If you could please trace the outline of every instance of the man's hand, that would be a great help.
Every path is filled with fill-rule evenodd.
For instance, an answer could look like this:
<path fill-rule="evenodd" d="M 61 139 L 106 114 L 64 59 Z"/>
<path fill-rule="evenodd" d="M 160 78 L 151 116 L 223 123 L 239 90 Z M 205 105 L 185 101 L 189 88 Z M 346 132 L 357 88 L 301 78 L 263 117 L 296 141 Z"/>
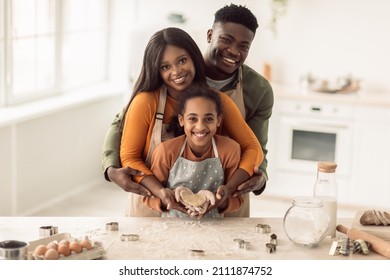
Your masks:
<path fill-rule="evenodd" d="M 125 167 L 119 168 L 111 166 L 107 170 L 107 175 L 109 179 L 124 190 L 124 191 L 133 193 L 148 197 L 152 196 L 151 192 L 147 189 L 141 185 L 132 181 L 131 176 L 132 175 L 143 175 L 143 173 L 137 170 L 133 169 L 129 167 Z"/>
<path fill-rule="evenodd" d="M 259 190 L 263 187 L 265 183 L 265 179 L 263 175 L 261 170 L 257 167 L 254 168 L 254 173 L 250 179 L 241 184 L 237 187 L 237 191 L 233 193 L 234 198 L 235 197 L 239 195 L 240 195 L 254 191 Z"/>

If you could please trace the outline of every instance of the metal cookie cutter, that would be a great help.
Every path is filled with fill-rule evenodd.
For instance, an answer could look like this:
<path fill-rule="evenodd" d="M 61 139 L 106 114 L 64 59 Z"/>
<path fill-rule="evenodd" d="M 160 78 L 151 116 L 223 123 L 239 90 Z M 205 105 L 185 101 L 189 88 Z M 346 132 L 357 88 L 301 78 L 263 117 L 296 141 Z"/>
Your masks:
<path fill-rule="evenodd" d="M 193 249 L 189 250 L 189 251 L 192 257 L 193 256 L 203 256 L 205 255 L 205 251 L 204 250 Z"/>
<path fill-rule="evenodd" d="M 58 234 L 58 227 L 52 226 L 41 226 L 39 229 L 39 235 L 41 238 L 44 237 L 51 236 L 55 234 Z"/>
<path fill-rule="evenodd" d="M 277 235 L 275 234 L 271 234 L 270 236 L 271 240 L 270 238 L 270 243 L 274 244 L 276 247 L 277 243 Z"/>
<path fill-rule="evenodd" d="M 271 243 L 267 243 L 266 246 L 267 251 L 270 253 L 271 253 L 275 251 L 276 251 L 276 245 Z"/>
<path fill-rule="evenodd" d="M 248 250 L 250 247 L 250 242 L 248 242 L 242 239 L 235 239 L 232 241 L 237 242 L 238 242 L 238 245 L 240 249 L 244 249 Z"/>
<path fill-rule="evenodd" d="M 257 224 L 256 227 L 256 232 L 259 232 L 263 234 L 270 233 L 271 231 L 271 227 L 267 224 Z"/>
<path fill-rule="evenodd" d="M 119 226 L 117 222 L 109 222 L 111 223 L 106 223 L 106 230 L 111 231 L 118 231 L 119 227 Z"/>
<path fill-rule="evenodd" d="M 237 239 L 237 238 L 232 241 L 237 242 L 238 242 L 238 247 L 241 248 L 239 249 L 244 248 L 245 241 L 242 239 Z"/>
<path fill-rule="evenodd" d="M 360 253 L 365 255 L 369 254 L 369 251 L 371 244 L 361 239 L 357 239 L 352 241 L 353 251 L 353 253 Z"/>
<path fill-rule="evenodd" d="M 333 242 L 330 249 L 329 254 L 334 256 L 338 255 L 342 254 L 340 255 L 348 256 L 350 252 L 350 242 L 349 238 L 342 238 L 334 242 L 333 240 Z"/>
<path fill-rule="evenodd" d="M 121 239 L 121 241 L 138 241 L 139 239 L 139 235 L 135 234 L 122 234 Z"/>

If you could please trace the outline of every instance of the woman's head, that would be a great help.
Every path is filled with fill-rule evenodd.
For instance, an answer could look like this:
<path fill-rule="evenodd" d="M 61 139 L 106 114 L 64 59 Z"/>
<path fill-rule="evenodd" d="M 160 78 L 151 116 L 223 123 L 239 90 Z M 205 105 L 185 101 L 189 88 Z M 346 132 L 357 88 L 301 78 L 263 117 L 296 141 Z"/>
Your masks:
<path fill-rule="evenodd" d="M 206 83 L 205 74 L 205 66 L 202 54 L 198 46 L 188 33 L 178 28 L 170 27 L 156 32 L 150 39 L 145 49 L 142 68 L 134 88 L 134 93 L 145 91 L 152 91 L 158 89 L 164 82 L 161 73 L 163 60 L 168 46 L 173 47 L 174 50 L 180 49 L 186 53 L 193 64 L 194 71 L 193 76 L 193 81 Z"/>
<path fill-rule="evenodd" d="M 184 128 L 184 132 L 187 137 L 187 141 L 194 153 L 202 154 L 207 150 L 211 143 L 211 140 L 221 123 L 222 117 L 222 109 L 221 100 L 219 94 L 212 89 L 206 86 L 194 84 L 182 92 L 180 97 L 178 118 L 180 126 Z"/>

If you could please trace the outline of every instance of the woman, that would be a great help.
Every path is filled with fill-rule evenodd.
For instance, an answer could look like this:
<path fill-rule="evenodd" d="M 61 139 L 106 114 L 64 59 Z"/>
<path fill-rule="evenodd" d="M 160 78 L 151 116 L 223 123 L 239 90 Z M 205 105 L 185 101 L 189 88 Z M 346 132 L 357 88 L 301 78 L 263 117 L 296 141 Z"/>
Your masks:
<path fill-rule="evenodd" d="M 182 91 L 194 82 L 206 85 L 204 60 L 198 47 L 192 38 L 183 30 L 176 28 L 168 28 L 157 32 L 152 36 L 147 45 L 144 53 L 143 64 L 140 75 L 135 85 L 132 96 L 126 108 L 121 142 L 120 155 L 122 166 L 128 166 L 144 173 L 140 176 L 132 176 L 133 180 L 139 183 L 147 176 L 154 176 L 149 167 L 151 156 L 156 146 L 161 142 L 174 136 L 168 128 L 173 119 L 177 115 L 178 99 Z M 229 97 L 219 93 L 224 107 L 224 117 L 218 130 L 218 134 L 225 134 L 239 143 L 242 151 L 242 155 L 239 167 L 251 176 L 255 165 L 263 159 L 261 147 L 256 137 L 242 117 L 237 107 Z M 142 204 L 142 197 L 130 194 L 132 200 L 128 215 L 133 216 L 160 216 L 159 211 L 153 213 Z M 182 212 L 186 210 L 179 203 L 169 206 Z M 222 204 L 231 193 L 226 194 L 217 202 Z"/>

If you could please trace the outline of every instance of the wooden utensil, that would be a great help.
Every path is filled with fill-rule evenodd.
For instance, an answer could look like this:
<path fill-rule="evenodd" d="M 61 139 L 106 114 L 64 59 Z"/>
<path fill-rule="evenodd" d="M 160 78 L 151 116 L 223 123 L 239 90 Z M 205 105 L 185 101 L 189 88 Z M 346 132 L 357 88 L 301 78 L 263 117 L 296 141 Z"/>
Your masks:
<path fill-rule="evenodd" d="M 346 227 L 342 225 L 337 225 L 336 229 L 340 232 L 346 234 L 351 240 L 361 239 L 371 244 L 371 246 L 372 250 L 381 255 L 389 259 L 390 259 L 390 242 L 388 242 L 378 237 L 358 229 L 354 228 L 349 229 Z"/>

